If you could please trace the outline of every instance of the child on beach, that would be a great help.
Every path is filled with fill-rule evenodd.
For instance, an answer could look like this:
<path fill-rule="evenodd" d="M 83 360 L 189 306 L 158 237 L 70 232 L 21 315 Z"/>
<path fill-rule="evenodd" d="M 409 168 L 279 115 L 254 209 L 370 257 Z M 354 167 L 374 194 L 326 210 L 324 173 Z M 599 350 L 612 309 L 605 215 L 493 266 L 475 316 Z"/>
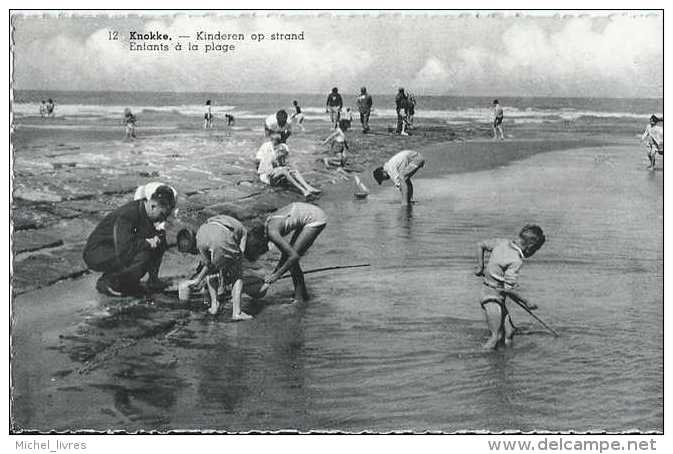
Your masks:
<path fill-rule="evenodd" d="M 225 113 L 225 118 L 227 122 L 227 126 L 231 126 L 234 125 L 235 121 L 235 117 L 232 115 L 227 113 L 226 115 Z"/>
<path fill-rule="evenodd" d="M 293 103 L 294 108 L 296 112 L 292 114 L 291 119 L 298 127 L 303 133 L 304 129 L 303 125 L 304 117 L 301 108 L 298 103 L 298 101 L 294 100 Z"/>
<path fill-rule="evenodd" d="M 269 115 L 265 120 L 265 135 L 269 137 L 274 134 L 279 135 L 281 143 L 286 143 L 286 141 L 292 133 L 291 129 L 291 125 L 288 121 L 288 113 L 284 110 L 280 110 L 275 114 Z"/>
<path fill-rule="evenodd" d="M 410 178 L 421 168 L 425 165 L 425 161 L 423 157 L 419 152 L 411 150 L 404 150 L 391 157 L 383 166 L 376 168 L 373 172 L 373 176 L 379 185 L 385 180 L 390 179 L 394 185 L 401 193 L 401 202 L 404 207 L 416 202 L 413 199 L 413 185 Z"/>
<path fill-rule="evenodd" d="M 279 209 L 268 217 L 265 224 L 265 233 L 266 239 L 274 244 L 281 252 L 281 257 L 275 269 L 265 280 L 265 284 L 260 291 L 265 292 L 270 285 L 282 277 L 285 272 L 290 271 L 294 286 L 294 301 L 303 302 L 307 300 L 308 296 L 299 260 L 307 251 L 325 227 L 327 223 L 327 217 L 323 210 L 312 204 L 296 202 Z M 292 233 L 292 239 L 288 242 L 284 237 Z"/>
<path fill-rule="evenodd" d="M 50 98 L 48 98 L 46 106 L 46 112 L 47 116 L 53 118 L 55 115 L 55 105 L 54 101 Z"/>
<path fill-rule="evenodd" d="M 656 158 L 657 153 L 663 155 L 664 144 L 663 129 L 661 123 L 663 123 L 663 119 L 659 118 L 655 115 L 652 115 L 648 124 L 641 138 L 641 140 L 648 150 L 648 157 L 650 164 L 647 170 L 653 170 L 655 166 Z"/>
<path fill-rule="evenodd" d="M 253 317 L 241 310 L 240 305 L 243 287 L 242 272 L 242 264 L 243 252 L 246 248 L 247 230 L 239 221 L 232 217 L 224 215 L 219 215 L 209 218 L 198 230 L 196 236 L 196 246 L 202 267 L 200 272 L 191 282 L 191 287 L 207 287 L 206 297 L 210 303 L 209 314 L 216 315 L 219 309 L 218 295 L 223 294 L 226 286 L 231 285 L 232 315 L 232 320 L 247 320 Z"/>
<path fill-rule="evenodd" d="M 44 100 L 42 100 L 39 109 L 40 116 L 41 118 L 45 118 L 47 114 L 47 110 L 46 101 Z"/>
<path fill-rule="evenodd" d="M 331 133 L 323 142 L 323 146 L 331 142 L 331 153 L 334 157 L 322 159 L 327 168 L 334 167 L 338 169 L 343 168 L 345 164 L 345 151 L 349 149 L 345 133 L 350 128 L 350 124 L 347 120 L 343 119 L 339 121 L 338 126 L 333 133 Z"/>
<path fill-rule="evenodd" d="M 211 100 L 207 100 L 206 105 L 207 109 L 205 114 L 204 115 L 204 123 L 203 128 L 206 129 L 212 129 L 213 125 L 213 116 L 211 108 Z"/>
<path fill-rule="evenodd" d="M 504 140 L 504 135 L 502 123 L 503 123 L 504 113 L 502 108 L 497 99 L 493 101 L 493 128 L 494 140 Z"/>
<path fill-rule="evenodd" d="M 309 198 L 314 195 L 323 192 L 312 186 L 306 181 L 298 170 L 290 168 L 288 161 L 289 147 L 285 144 L 280 142 L 280 135 L 274 134 L 269 141 L 265 142 L 259 149 L 256 155 L 257 169 L 260 180 L 265 184 L 275 186 L 285 182 L 289 183 L 300 191 L 305 198 Z"/>
<path fill-rule="evenodd" d="M 511 344 L 515 330 L 505 304 L 507 296 L 523 304 L 530 310 L 535 310 L 537 306 L 527 301 L 516 291 L 518 275 L 524 259 L 532 256 L 545 242 L 546 238 L 541 228 L 536 225 L 526 225 L 521 230 L 517 238 L 513 240 L 493 239 L 481 242 L 478 246 L 478 264 L 475 271 L 476 276 L 483 276 L 482 294 L 480 302 L 485 313 L 487 325 L 492 335 L 483 346 L 484 349 L 495 349 L 501 340 L 507 345 Z M 486 251 L 490 252 L 488 263 L 484 267 L 484 255 Z"/>
<path fill-rule="evenodd" d="M 361 87 L 360 92 L 361 93 L 356 102 L 357 104 L 360 115 L 360 120 L 362 127 L 362 132 L 365 133 L 369 132 L 369 120 L 372 108 L 373 102 L 372 96 L 367 93 L 366 87 Z"/>
<path fill-rule="evenodd" d="M 124 111 L 124 116 L 122 120 L 122 124 L 125 125 L 125 140 L 129 140 L 132 138 L 136 138 L 135 129 L 136 121 L 136 117 L 132 113 L 131 109 L 127 107 Z"/>

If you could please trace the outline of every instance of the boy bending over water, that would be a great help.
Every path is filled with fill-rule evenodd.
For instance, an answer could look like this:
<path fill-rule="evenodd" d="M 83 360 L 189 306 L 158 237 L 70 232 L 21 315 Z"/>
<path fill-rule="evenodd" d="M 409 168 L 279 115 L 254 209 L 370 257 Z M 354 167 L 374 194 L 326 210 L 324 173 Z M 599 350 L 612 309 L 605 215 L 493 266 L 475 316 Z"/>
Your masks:
<path fill-rule="evenodd" d="M 536 225 L 525 225 L 515 240 L 493 239 L 482 241 L 478 246 L 478 263 L 475 274 L 483 277 L 482 294 L 480 302 L 485 314 L 488 327 L 491 333 L 491 338 L 484 344 L 483 349 L 495 349 L 500 340 L 504 340 L 505 345 L 510 345 L 515 330 L 505 304 L 507 295 L 523 304 L 530 310 L 534 310 L 538 306 L 528 302 L 516 291 L 518 275 L 524 259 L 532 256 L 544 243 L 546 239 L 542 229 Z M 486 267 L 484 267 L 484 254 L 485 250 L 491 253 Z"/>
<path fill-rule="evenodd" d="M 224 215 L 219 215 L 210 218 L 199 228 L 196 237 L 196 246 L 203 266 L 201 271 L 193 280 L 195 286 L 207 285 L 207 296 L 210 300 L 210 307 L 209 312 L 214 316 L 219 310 L 218 294 L 223 293 L 226 285 L 231 285 L 232 311 L 232 320 L 245 320 L 253 318 L 241 310 L 240 305 L 243 287 L 242 272 L 242 257 L 246 247 L 247 231 L 241 223 L 232 217 Z"/>
<path fill-rule="evenodd" d="M 414 203 L 413 196 L 413 185 L 410 178 L 421 168 L 425 166 L 425 161 L 423 157 L 419 152 L 411 150 L 404 150 L 391 157 L 383 166 L 376 168 L 373 172 L 373 176 L 379 185 L 385 180 L 390 179 L 394 185 L 401 193 L 401 202 L 403 206 L 409 205 Z"/>

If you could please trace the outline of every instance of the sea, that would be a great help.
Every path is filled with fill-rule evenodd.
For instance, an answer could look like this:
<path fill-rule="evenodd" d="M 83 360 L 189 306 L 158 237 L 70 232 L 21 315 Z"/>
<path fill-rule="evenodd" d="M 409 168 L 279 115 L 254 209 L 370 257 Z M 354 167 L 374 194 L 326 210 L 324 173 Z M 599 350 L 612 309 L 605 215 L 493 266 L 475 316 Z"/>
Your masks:
<path fill-rule="evenodd" d="M 203 118 L 206 109 L 205 102 L 210 99 L 214 115 L 232 114 L 236 119 L 262 119 L 282 108 L 294 113 L 292 103 L 295 99 L 301 107 L 307 121 L 328 121 L 325 113 L 326 95 L 298 94 L 135 92 L 79 91 L 75 92 L 61 91 L 50 92 L 31 90 L 16 90 L 12 104 L 12 110 L 17 121 L 39 116 L 40 100 L 54 99 L 58 117 L 91 122 L 119 121 L 125 108 L 129 107 L 142 123 L 165 122 L 167 118 L 174 118 L 179 124 L 181 119 Z M 646 122 L 651 114 L 663 115 L 663 99 L 570 98 L 500 97 L 499 100 L 504 109 L 506 118 L 515 124 L 527 124 L 575 121 L 594 123 L 604 121 Z M 490 118 L 493 97 L 417 96 L 416 118 L 436 120 L 448 124 L 464 124 Z M 395 93 L 383 95 L 373 95 L 374 105 L 373 117 L 395 118 Z M 356 113 L 356 94 L 344 94 L 344 107 L 350 107 Z"/>

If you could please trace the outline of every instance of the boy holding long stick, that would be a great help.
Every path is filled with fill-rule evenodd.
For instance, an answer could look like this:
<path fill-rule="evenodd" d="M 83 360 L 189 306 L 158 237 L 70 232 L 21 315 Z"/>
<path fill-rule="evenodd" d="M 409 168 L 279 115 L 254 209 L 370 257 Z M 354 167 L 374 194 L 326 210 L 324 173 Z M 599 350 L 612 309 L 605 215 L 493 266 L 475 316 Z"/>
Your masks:
<path fill-rule="evenodd" d="M 483 276 L 482 294 L 480 302 L 485 313 L 487 324 L 491 333 L 489 340 L 483 345 L 483 349 L 494 350 L 502 339 L 507 346 L 511 344 L 515 330 L 505 304 L 507 296 L 518 302 L 525 308 L 532 311 L 538 307 L 534 304 L 526 301 L 516 290 L 519 271 L 523 264 L 523 259 L 530 257 L 543 245 L 546 239 L 541 228 L 536 225 L 526 225 L 521 230 L 517 238 L 513 240 L 497 239 L 484 240 L 478 244 L 478 264 L 475 271 L 476 276 Z M 484 267 L 484 255 L 486 251 L 490 252 L 488 263 Z"/>

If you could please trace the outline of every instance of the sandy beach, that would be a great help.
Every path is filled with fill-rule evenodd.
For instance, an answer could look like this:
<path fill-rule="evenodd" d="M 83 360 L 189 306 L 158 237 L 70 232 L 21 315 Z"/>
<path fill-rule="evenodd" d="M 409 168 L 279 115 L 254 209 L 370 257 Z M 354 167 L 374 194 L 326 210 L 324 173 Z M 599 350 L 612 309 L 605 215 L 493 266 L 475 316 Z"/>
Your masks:
<path fill-rule="evenodd" d="M 285 352 L 273 357 L 272 363 L 279 367 L 254 388 L 265 389 L 276 410 L 285 407 L 300 411 L 306 406 L 283 403 L 294 394 L 281 398 L 297 373 L 291 350 L 293 343 L 300 342 L 305 308 L 280 303 L 290 289 L 285 286 L 261 303 L 244 300 L 245 309 L 257 317 L 254 325 L 226 323 L 226 316 L 214 324 L 205 320 L 202 307 L 178 305 L 176 300 L 159 297 L 144 301 L 131 298 L 113 299 L 95 294 L 95 274 L 88 273 L 81 257 L 83 245 L 95 225 L 108 211 L 130 199 L 136 186 L 151 181 L 165 181 L 179 190 L 179 216 L 169 229 L 169 242 L 181 226 L 195 227 L 211 214 L 228 213 L 247 223 L 292 201 L 302 200 L 297 192 L 260 185 L 254 167 L 254 154 L 264 139 L 259 120 L 240 120 L 233 129 L 204 131 L 197 126 L 177 132 L 166 126 L 138 132 L 139 138 L 132 142 L 120 141 L 121 127 L 100 128 L 69 119 L 52 120 L 29 119 L 18 122 L 14 138 L 14 244 L 13 283 L 14 407 L 13 430 L 140 430 L 213 429 L 220 430 L 341 428 L 345 430 L 368 428 L 388 429 L 396 424 L 338 423 L 328 419 L 318 425 L 298 414 L 250 414 L 241 420 L 223 422 L 189 410 L 189 419 L 179 419 L 173 411 L 214 391 L 220 404 L 236 412 L 245 387 L 237 377 L 230 377 L 242 394 L 229 387 L 224 396 L 219 389 L 183 393 L 184 386 L 213 386 L 221 381 L 220 372 L 214 372 L 213 382 L 192 376 L 184 367 L 195 352 L 216 356 L 205 361 L 222 361 L 241 371 L 246 360 L 233 350 L 212 350 L 214 346 L 248 341 Z M 381 197 L 390 198 L 390 187 L 378 188 L 369 171 L 403 148 L 421 150 L 428 162 L 420 177 L 434 179 L 449 175 L 494 171 L 541 153 L 589 149 L 593 155 L 607 159 L 618 150 L 633 154 L 634 166 L 639 167 L 644 156 L 635 137 L 638 124 L 616 136 L 589 130 L 533 126 L 512 127 L 505 142 L 492 142 L 488 125 L 478 124 L 467 127 L 449 127 L 440 121 L 420 121 L 412 136 L 402 137 L 388 133 L 389 119 L 373 119 L 371 134 L 362 134 L 356 122 L 348 137 L 353 152 L 347 165 L 373 190 L 369 203 L 380 203 Z M 313 121 L 289 139 L 291 161 L 311 183 L 323 189 L 323 196 L 313 203 L 330 208 L 330 216 L 339 216 L 341 204 L 352 203 L 354 183 L 342 181 L 319 161 L 328 149 L 319 143 L 330 132 L 325 122 Z M 193 269 L 195 259 L 172 250 L 166 254 L 161 274 L 169 279 L 183 276 Z M 340 256 L 338 251 L 309 255 L 305 268 L 329 265 Z M 425 427 L 460 428 L 460 424 L 441 427 L 434 422 Z M 355 261 L 368 262 L 367 253 Z M 258 266 L 269 266 L 272 256 Z M 248 401 L 245 408 L 257 408 Z M 81 415 L 81 408 L 93 409 Z"/>

